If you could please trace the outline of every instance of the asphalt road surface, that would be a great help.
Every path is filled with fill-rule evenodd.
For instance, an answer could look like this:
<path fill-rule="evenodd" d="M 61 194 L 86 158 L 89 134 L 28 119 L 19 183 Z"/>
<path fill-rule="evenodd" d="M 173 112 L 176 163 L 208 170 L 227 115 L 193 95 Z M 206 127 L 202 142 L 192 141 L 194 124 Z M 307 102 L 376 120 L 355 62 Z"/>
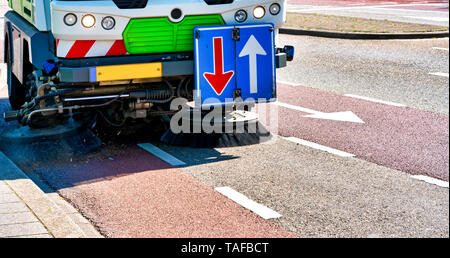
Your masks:
<path fill-rule="evenodd" d="M 449 10 L 448 0 L 424 1 L 404 0 L 388 1 L 368 0 L 364 1 L 354 0 L 288 0 L 289 8 L 289 12 L 314 13 L 352 17 L 386 20 L 436 25 L 445 26 L 449 25 L 448 9 Z"/>
<path fill-rule="evenodd" d="M 332 40 L 304 37 L 293 37 L 282 35 L 280 41 L 294 43 L 298 48 L 297 60 L 284 70 L 279 70 L 279 103 L 268 106 L 278 112 L 278 127 L 273 130 L 279 135 L 269 143 L 242 147 L 207 149 L 167 146 L 150 137 L 112 138 L 106 140 L 99 150 L 86 154 L 30 151 L 18 146 L 2 147 L 4 152 L 25 172 L 43 181 L 68 200 L 106 236 L 113 237 L 442 237 L 448 237 L 449 200 L 448 187 L 438 186 L 448 181 L 448 96 L 435 93 L 449 82 L 447 77 L 429 75 L 430 70 L 415 73 L 410 67 L 423 65 L 441 72 L 448 67 L 448 51 L 433 49 L 449 43 L 444 40 L 388 41 L 368 41 Z M 236 203 L 218 191 L 218 187 L 228 187 L 281 215 L 267 220 Z M 148 141 L 185 164 L 174 166 L 162 160 L 164 156 L 154 155 L 136 145 Z M 407 80 L 411 88 L 421 88 L 421 94 L 411 91 L 402 91 L 398 81 Z M 0 91 L 0 109 L 8 109 L 6 87 Z M 438 185 L 413 178 L 413 174 L 439 179 Z M 403 56 L 398 49 L 406 49 L 411 48 L 407 53 L 423 50 L 423 54 L 411 57 Z M 343 95 L 350 94 L 386 101 L 381 103 Z M 320 150 L 309 142 L 330 148 Z M 373 71 L 390 71 L 382 75 Z M 333 112 L 346 112 L 334 117 Z M 396 65 L 397 58 L 404 65 Z M 372 56 L 376 61 L 364 59 Z M 9 125 L 1 122 L 3 128 Z"/>

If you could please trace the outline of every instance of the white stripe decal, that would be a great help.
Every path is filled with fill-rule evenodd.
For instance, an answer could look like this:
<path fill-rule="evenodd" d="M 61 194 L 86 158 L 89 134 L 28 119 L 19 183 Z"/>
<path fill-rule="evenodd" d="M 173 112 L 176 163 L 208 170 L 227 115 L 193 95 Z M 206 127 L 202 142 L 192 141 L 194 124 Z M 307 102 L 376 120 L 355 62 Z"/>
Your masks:
<path fill-rule="evenodd" d="M 265 219 L 272 219 L 281 217 L 281 215 L 280 214 L 265 206 L 257 203 L 249 199 L 245 196 L 229 187 L 216 187 L 215 190 L 237 203 L 244 207 L 248 209 Z"/>
<path fill-rule="evenodd" d="M 85 56 L 86 57 L 107 56 L 106 55 L 107 53 L 111 48 L 115 41 L 108 41 L 96 40 L 90 49 Z"/>
<path fill-rule="evenodd" d="M 285 139 L 292 142 L 303 145 L 309 147 L 319 150 L 327 152 L 343 157 L 355 157 L 355 155 L 345 152 L 335 149 L 325 146 L 315 143 L 304 140 L 294 137 L 282 137 Z"/>
<path fill-rule="evenodd" d="M 63 40 L 59 40 L 58 46 L 57 49 L 57 56 L 60 57 L 66 57 L 68 53 L 72 47 L 75 43 L 75 41 Z"/>
<path fill-rule="evenodd" d="M 377 99 L 366 97 L 350 94 L 345 94 L 344 96 L 360 99 L 373 102 L 389 105 L 399 107 L 405 107 L 405 105 L 388 101 L 385 101 Z"/>
<path fill-rule="evenodd" d="M 173 166 L 183 166 L 187 164 L 160 149 L 153 145 L 149 143 L 145 143 L 143 144 L 138 144 L 138 146 L 150 153 L 156 156 L 162 160 L 168 163 Z"/>
<path fill-rule="evenodd" d="M 449 188 L 449 182 L 444 181 L 437 179 L 426 176 L 420 175 L 415 175 L 417 176 L 412 176 L 412 178 L 419 180 L 442 187 Z"/>

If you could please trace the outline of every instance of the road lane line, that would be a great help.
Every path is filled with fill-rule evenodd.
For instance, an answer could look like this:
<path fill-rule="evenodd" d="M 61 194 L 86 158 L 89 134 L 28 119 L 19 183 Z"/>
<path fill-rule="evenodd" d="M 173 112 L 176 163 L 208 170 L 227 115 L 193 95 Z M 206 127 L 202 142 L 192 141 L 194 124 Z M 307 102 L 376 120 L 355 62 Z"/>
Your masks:
<path fill-rule="evenodd" d="M 279 80 L 277 80 L 277 85 L 278 83 L 290 86 L 300 86 L 300 84 L 290 82 Z"/>
<path fill-rule="evenodd" d="M 435 47 L 431 48 L 437 50 L 449 51 L 449 49 L 447 48 Z"/>
<path fill-rule="evenodd" d="M 428 74 L 438 76 L 445 77 L 449 78 L 449 73 L 444 73 L 438 72 L 436 73 L 430 73 Z"/>
<path fill-rule="evenodd" d="M 229 187 L 216 187 L 215 190 L 225 196 L 242 206 L 250 210 L 265 219 L 272 219 L 281 217 L 281 215 L 280 214 L 265 206 L 257 203 L 249 199 L 244 195 L 236 191 Z"/>
<path fill-rule="evenodd" d="M 367 97 L 355 95 L 353 94 L 345 94 L 344 96 L 360 99 L 372 102 L 374 102 L 389 105 L 399 107 L 406 107 L 406 105 L 401 104 L 388 101 L 381 100 Z"/>
<path fill-rule="evenodd" d="M 168 163 L 173 166 L 182 166 L 186 165 L 186 163 L 165 152 L 164 151 L 149 143 L 145 143 L 141 144 L 138 144 L 139 147 L 152 154 L 156 156 L 162 160 Z"/>
<path fill-rule="evenodd" d="M 448 22 L 449 20 L 449 18 L 441 17 L 425 17 L 409 16 L 404 16 L 402 17 L 409 18 L 425 20 L 440 22 Z"/>
<path fill-rule="evenodd" d="M 426 176 L 420 175 L 416 175 L 411 177 L 417 180 L 424 181 L 428 183 L 436 185 L 442 187 L 449 188 L 449 182 L 448 182 L 441 180 Z"/>
<path fill-rule="evenodd" d="M 315 143 L 304 140 L 294 137 L 282 137 L 285 139 L 292 142 L 303 145 L 309 147 L 319 150 L 323 151 L 336 155 L 347 158 L 350 157 L 355 157 L 355 155 L 335 149 Z"/>
<path fill-rule="evenodd" d="M 273 104 L 286 108 L 296 110 L 304 113 L 313 114 L 318 114 L 323 113 L 310 109 L 301 107 L 289 104 L 277 101 L 278 102 L 273 102 Z"/>

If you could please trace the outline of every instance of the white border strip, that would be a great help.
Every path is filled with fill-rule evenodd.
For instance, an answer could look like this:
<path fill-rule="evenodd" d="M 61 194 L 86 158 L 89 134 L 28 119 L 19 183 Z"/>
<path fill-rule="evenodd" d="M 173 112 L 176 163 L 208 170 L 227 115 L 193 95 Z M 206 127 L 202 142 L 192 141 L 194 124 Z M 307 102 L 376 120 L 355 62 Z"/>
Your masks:
<path fill-rule="evenodd" d="M 152 154 L 156 156 L 162 160 L 168 163 L 173 166 L 183 166 L 187 164 L 184 162 L 167 153 L 153 145 L 149 143 L 145 143 L 141 144 L 138 144 L 139 147 Z"/>
<path fill-rule="evenodd" d="M 4 88 L 7 84 L 7 68 L 6 64 L 2 63 L 1 65 L 0 63 L 0 90 Z"/>
<path fill-rule="evenodd" d="M 272 219 L 281 217 L 281 215 L 280 214 L 265 206 L 257 203 L 249 199 L 245 196 L 229 187 L 216 187 L 215 190 L 225 196 L 242 206 L 250 210 L 265 219 Z"/>
<path fill-rule="evenodd" d="M 343 96 L 354 98 L 360 99 L 372 102 L 384 104 L 399 107 L 406 107 L 406 105 L 401 104 L 388 101 L 381 100 L 367 97 L 355 95 L 353 94 L 346 94 Z"/>
<path fill-rule="evenodd" d="M 441 180 L 426 176 L 420 175 L 415 175 L 417 176 L 412 176 L 412 178 L 418 180 L 426 182 L 432 184 L 442 187 L 449 188 L 449 182 L 448 182 Z"/>
<path fill-rule="evenodd" d="M 449 78 L 449 73 L 444 73 L 438 72 L 436 73 L 428 73 L 431 75 L 440 76 Z"/>
<path fill-rule="evenodd" d="M 347 158 L 350 157 L 355 157 L 355 155 L 325 146 L 311 142 L 294 137 L 282 137 L 286 140 L 299 144 L 309 147 L 319 150 L 327 152 L 333 154 L 343 157 Z"/>

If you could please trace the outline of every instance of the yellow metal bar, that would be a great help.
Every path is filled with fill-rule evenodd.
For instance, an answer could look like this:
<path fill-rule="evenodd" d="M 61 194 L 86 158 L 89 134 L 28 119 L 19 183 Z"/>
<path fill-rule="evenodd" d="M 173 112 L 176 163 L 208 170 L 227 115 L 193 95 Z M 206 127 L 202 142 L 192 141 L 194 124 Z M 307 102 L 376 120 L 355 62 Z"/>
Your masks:
<path fill-rule="evenodd" d="M 134 64 L 124 65 L 104 66 L 96 67 L 96 81 L 106 81 L 127 80 L 134 79 L 157 78 L 162 77 L 162 63 L 147 63 L 145 64 Z"/>

